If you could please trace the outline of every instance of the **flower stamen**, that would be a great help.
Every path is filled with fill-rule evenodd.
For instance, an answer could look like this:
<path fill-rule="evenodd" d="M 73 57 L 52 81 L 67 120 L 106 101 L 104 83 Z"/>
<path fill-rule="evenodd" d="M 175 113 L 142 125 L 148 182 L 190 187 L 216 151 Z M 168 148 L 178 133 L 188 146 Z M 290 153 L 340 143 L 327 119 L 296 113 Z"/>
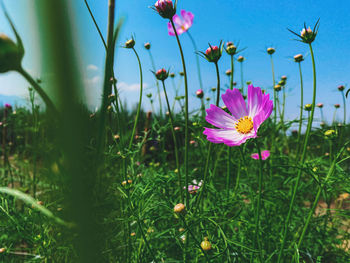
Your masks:
<path fill-rule="evenodd" d="M 241 118 L 240 118 L 235 125 L 236 130 L 240 133 L 243 134 L 248 134 L 253 128 L 254 127 L 253 122 L 251 117 L 245 116 Z"/>

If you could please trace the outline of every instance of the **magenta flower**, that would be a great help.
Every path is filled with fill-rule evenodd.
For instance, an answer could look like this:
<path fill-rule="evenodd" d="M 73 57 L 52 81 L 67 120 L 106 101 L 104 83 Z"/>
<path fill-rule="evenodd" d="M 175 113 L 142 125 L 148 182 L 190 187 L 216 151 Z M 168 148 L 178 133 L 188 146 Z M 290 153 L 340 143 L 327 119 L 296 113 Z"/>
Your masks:
<path fill-rule="evenodd" d="M 185 32 L 191 27 L 193 23 L 194 15 L 190 12 L 184 11 L 186 10 L 181 10 L 181 17 L 176 14 L 173 17 L 173 22 L 174 22 L 177 34 L 180 35 Z M 168 22 L 168 32 L 170 36 L 175 36 L 175 33 L 173 28 L 170 22 Z"/>
<path fill-rule="evenodd" d="M 154 6 L 155 9 L 163 18 L 168 19 L 172 19 L 176 12 L 176 1 L 174 7 L 173 2 L 172 0 L 157 0 Z"/>
<path fill-rule="evenodd" d="M 227 89 L 226 93 L 222 95 L 222 99 L 228 109 L 232 115 L 229 114 L 217 106 L 211 104 L 209 109 L 206 110 L 207 114 L 206 121 L 220 129 L 205 128 L 203 134 L 207 135 L 207 140 L 214 143 L 223 143 L 229 146 L 238 146 L 246 142 L 248 139 L 257 137 L 257 132 L 262 123 L 270 116 L 273 108 L 273 102 L 269 98 L 269 94 L 263 94 L 259 87 L 253 87 L 253 85 L 248 85 L 248 105 L 246 105 L 242 95 L 237 88 L 232 90 Z"/>
<path fill-rule="evenodd" d="M 270 152 L 267 150 L 265 150 L 261 152 L 262 160 L 266 160 L 270 155 Z M 251 158 L 258 160 L 259 160 L 259 154 L 257 153 L 253 153 L 251 156 Z"/>

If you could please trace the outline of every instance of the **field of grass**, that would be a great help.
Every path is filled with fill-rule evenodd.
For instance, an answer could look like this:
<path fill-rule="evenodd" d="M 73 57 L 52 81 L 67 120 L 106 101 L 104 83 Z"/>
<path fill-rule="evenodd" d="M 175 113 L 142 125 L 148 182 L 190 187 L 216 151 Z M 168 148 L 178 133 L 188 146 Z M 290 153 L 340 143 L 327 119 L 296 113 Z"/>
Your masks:
<path fill-rule="evenodd" d="M 290 120 L 285 117 L 287 78 L 275 79 L 273 59 L 274 47 L 266 49 L 267 60 L 271 65 L 271 91 L 261 89 L 242 79 L 233 79 L 234 71 L 245 59 L 233 42 L 209 44 L 207 51 L 195 50 L 199 59 L 206 59 L 216 71 L 217 86 L 208 91 L 204 88 L 197 90 L 196 94 L 189 94 L 187 76 L 192 75 L 201 81 L 200 71 L 190 72 L 186 70 L 187 58 L 183 56 L 179 34 L 185 33 L 191 25 L 191 13 L 177 12 L 179 16 L 175 19 L 177 1 L 160 0 L 154 5 L 155 13 L 165 19 L 178 45 L 178 61 L 182 66 L 182 71 L 173 73 L 165 69 L 152 69 L 156 84 L 152 93 L 143 93 L 143 69 L 134 38 L 129 39 L 123 46 L 140 65 L 134 75 L 140 83 L 139 103 L 131 110 L 127 100 L 119 96 L 118 82 L 114 71 L 114 52 L 123 20 L 115 18 L 115 1 L 109 0 L 108 32 L 106 37 L 100 35 L 106 49 L 102 101 L 97 111 L 90 111 L 82 96 L 83 83 L 74 54 L 72 31 L 69 21 L 61 24 L 61 17 L 67 17 L 67 1 L 40 1 L 35 7 L 42 23 L 40 30 L 43 49 L 43 62 L 52 76 L 52 83 L 44 83 L 40 79 L 35 80 L 21 65 L 25 48 L 6 9 L 2 7 L 17 39 L 12 40 L 0 34 L 0 73 L 16 71 L 28 81 L 29 107 L 17 107 L 7 104 L 0 107 L 0 140 L 1 144 L 0 185 L 0 262 L 170 262 L 260 262 L 345 263 L 350 261 L 350 124 L 346 123 L 347 87 L 338 86 L 341 105 L 334 106 L 336 111 L 345 113 L 342 121 L 326 121 L 319 113 L 324 106 L 316 103 L 317 83 L 313 44 L 317 39 L 319 23 L 311 26 L 302 26 L 300 33 L 291 32 L 299 41 L 295 45 L 307 45 L 310 50 L 310 57 L 294 56 L 295 65 L 300 69 L 300 88 L 303 95 L 302 63 L 307 59 L 312 61 L 313 89 L 304 92 L 313 93 L 313 101 L 308 105 L 301 96 L 299 118 Z M 230 56 L 231 63 L 226 79 L 220 79 L 219 68 L 221 56 Z M 174 99 L 166 95 L 172 81 L 181 84 Z M 144 112 L 142 105 L 147 99 L 163 111 Z M 55 98 L 50 98 L 42 88 L 43 84 L 51 86 Z M 201 106 L 194 108 L 190 106 L 192 100 L 199 100 Z M 146 42 L 144 52 L 151 52 L 151 45 Z M 322 121 L 320 125 L 315 122 L 316 117 Z"/>

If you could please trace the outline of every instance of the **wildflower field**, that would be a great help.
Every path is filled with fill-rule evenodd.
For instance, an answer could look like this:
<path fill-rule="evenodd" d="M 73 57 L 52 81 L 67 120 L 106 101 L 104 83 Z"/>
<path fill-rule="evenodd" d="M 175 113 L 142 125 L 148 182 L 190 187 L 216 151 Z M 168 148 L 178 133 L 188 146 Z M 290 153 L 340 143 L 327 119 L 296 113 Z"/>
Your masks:
<path fill-rule="evenodd" d="M 79 32 L 71 2 L 67 0 L 52 1 L 36 0 L 32 5 L 37 21 L 36 33 L 40 43 L 40 57 L 36 57 L 46 78 L 32 72 L 23 61 L 31 52 L 6 4 L 10 1 L 0 1 L 0 16 L 4 17 L 11 34 L 0 34 L 0 75 L 13 74 L 25 81 L 26 104 L 3 102 L 0 106 L 0 262 L 119 262 L 123 263 L 144 262 L 195 262 L 350 263 L 350 128 L 347 113 L 349 89 L 343 80 L 334 79 L 334 95 L 339 103 L 329 105 L 328 100 L 320 91 L 317 50 L 318 37 L 322 32 L 322 17 L 305 23 L 302 17 L 294 18 L 294 24 L 278 30 L 288 32 L 291 44 L 301 49 L 299 53 L 286 54 L 276 59 L 279 48 L 273 45 L 262 47 L 266 62 L 262 69 L 270 84 L 261 86 L 259 78 L 249 80 L 245 77 L 246 61 L 255 59 L 244 54 L 250 48 L 237 39 L 244 36 L 232 35 L 231 39 L 215 38 L 207 45 L 199 44 L 191 31 L 196 25 L 196 10 L 187 10 L 187 1 L 159 0 L 154 3 L 138 1 L 137 6 L 159 20 L 152 27 L 163 28 L 164 36 L 175 43 L 165 51 L 175 60 L 163 66 L 159 63 L 164 60 L 152 46 L 159 39 L 142 39 L 124 29 L 129 20 L 116 12 L 119 0 L 105 0 L 107 28 L 102 29 L 91 0 L 79 0 L 93 27 L 92 34 L 103 48 L 103 67 L 98 104 L 93 107 L 87 102 L 80 53 L 84 47 L 76 44 Z M 126 85 L 119 76 L 119 69 L 127 69 L 138 85 L 132 97 L 121 88 Z M 298 74 L 292 75 L 275 66 L 279 59 L 289 60 Z M 291 102 L 289 82 L 291 78 L 297 83 L 293 88 L 299 100 Z M 128 55 L 128 61 L 121 65 L 116 52 Z M 215 86 L 208 84 L 211 78 Z"/>

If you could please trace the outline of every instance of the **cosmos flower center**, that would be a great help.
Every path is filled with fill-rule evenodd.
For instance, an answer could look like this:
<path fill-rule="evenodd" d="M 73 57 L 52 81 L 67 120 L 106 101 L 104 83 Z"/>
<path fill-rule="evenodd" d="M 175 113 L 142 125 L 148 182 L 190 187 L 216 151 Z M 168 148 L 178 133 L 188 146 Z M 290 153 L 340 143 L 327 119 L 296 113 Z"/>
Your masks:
<path fill-rule="evenodd" d="M 240 133 L 242 134 L 246 134 L 250 132 L 253 128 L 254 127 L 253 122 L 251 117 L 245 116 L 241 118 L 240 118 L 235 125 L 236 130 Z"/>

